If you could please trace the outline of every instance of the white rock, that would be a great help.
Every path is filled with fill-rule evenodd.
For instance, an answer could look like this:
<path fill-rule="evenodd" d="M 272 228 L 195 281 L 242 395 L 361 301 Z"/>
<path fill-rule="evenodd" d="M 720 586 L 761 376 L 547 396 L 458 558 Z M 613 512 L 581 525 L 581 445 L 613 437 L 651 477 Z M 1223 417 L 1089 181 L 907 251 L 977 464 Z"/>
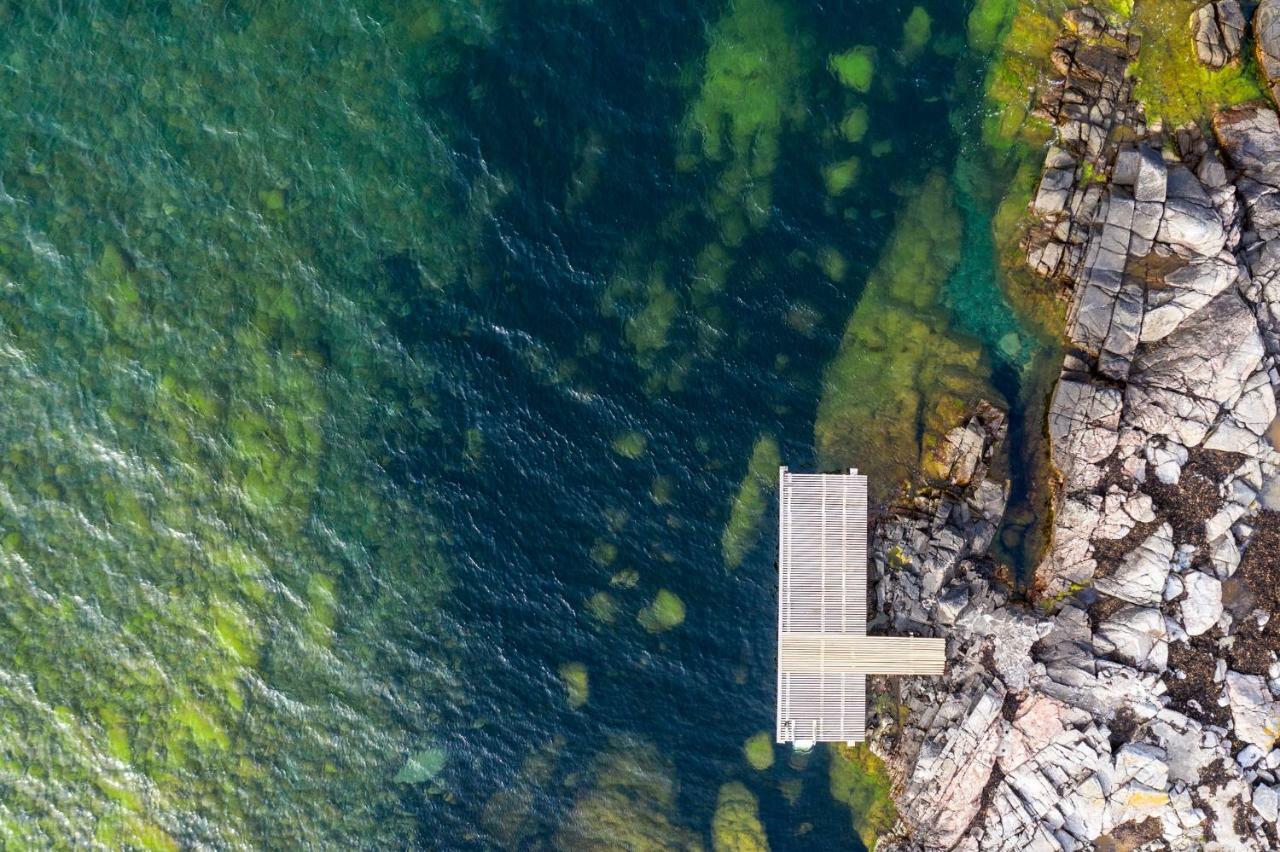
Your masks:
<path fill-rule="evenodd" d="M 1228 533 L 1215 540 L 1210 545 L 1210 558 L 1219 577 L 1224 579 L 1230 577 L 1238 567 L 1242 558 L 1233 535 Z"/>
<path fill-rule="evenodd" d="M 1247 769 L 1253 767 L 1261 761 L 1265 754 L 1262 750 L 1255 745 L 1249 744 L 1244 747 L 1236 757 L 1236 761 L 1241 767 Z"/>
<path fill-rule="evenodd" d="M 1152 671 L 1163 671 L 1167 666 L 1167 631 L 1164 617 L 1157 609 L 1138 606 L 1128 606 L 1118 611 L 1100 625 L 1093 638 L 1093 643 L 1096 650 L 1103 654 L 1110 654 L 1141 669 Z"/>
<path fill-rule="evenodd" d="M 1152 472 L 1156 480 L 1166 485 L 1176 485 L 1180 478 L 1181 469 L 1188 459 L 1188 453 L 1186 448 L 1170 441 L 1165 447 L 1159 447 L 1148 445 L 1145 452 L 1146 459 L 1153 468 Z"/>
<path fill-rule="evenodd" d="M 1155 605 L 1161 602 L 1174 551 L 1171 526 L 1166 522 L 1132 552 L 1126 556 L 1119 567 L 1110 576 L 1098 578 L 1094 587 L 1099 591 L 1132 603 Z"/>
<path fill-rule="evenodd" d="M 1274 827 L 1280 817 L 1280 790 L 1273 786 L 1259 785 L 1253 791 L 1252 803 L 1254 808 L 1261 817 Z"/>
<path fill-rule="evenodd" d="M 1207 632 L 1217 623 L 1223 612 L 1221 581 L 1200 571 L 1191 571 L 1183 576 L 1187 594 L 1180 602 L 1183 626 L 1189 636 L 1197 636 Z"/>
<path fill-rule="evenodd" d="M 1230 706 L 1236 739 L 1243 743 L 1252 744 L 1265 751 L 1269 751 L 1275 746 L 1280 733 L 1280 702 L 1273 700 L 1262 677 L 1229 671 L 1226 676 L 1226 695 Z"/>
<path fill-rule="evenodd" d="M 1170 574 L 1166 579 L 1164 594 L 1164 600 L 1168 601 L 1172 600 L 1182 594 L 1184 590 L 1183 583 L 1176 574 Z"/>
<path fill-rule="evenodd" d="M 1156 746 L 1144 743 L 1127 743 L 1118 750 L 1115 760 L 1115 782 L 1120 783 L 1135 780 L 1152 789 L 1163 790 L 1167 784 L 1169 771 L 1165 750 Z"/>

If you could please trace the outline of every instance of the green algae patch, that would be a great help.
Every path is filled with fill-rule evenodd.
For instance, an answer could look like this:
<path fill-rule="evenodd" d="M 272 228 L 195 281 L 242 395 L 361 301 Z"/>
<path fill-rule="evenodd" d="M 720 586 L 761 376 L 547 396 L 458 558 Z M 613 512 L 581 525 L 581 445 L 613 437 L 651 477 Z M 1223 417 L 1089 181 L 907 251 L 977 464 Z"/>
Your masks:
<path fill-rule="evenodd" d="M 615 437 L 612 442 L 612 448 L 615 453 L 623 458 L 635 460 L 643 457 L 647 449 L 647 437 L 641 432 L 633 430 L 621 434 Z"/>
<path fill-rule="evenodd" d="M 619 738 L 611 742 L 607 750 L 595 759 L 589 783 L 580 791 L 553 839 L 556 848 L 568 852 L 583 850 L 646 850 L 650 852 L 691 852 L 702 848 L 697 833 L 680 824 L 676 805 L 678 789 L 671 763 L 648 744 Z"/>
<path fill-rule="evenodd" d="M 979 342 L 954 329 L 953 317 L 943 303 L 941 289 L 959 260 L 962 224 L 947 177 L 937 173 L 930 175 L 906 205 L 850 319 L 839 352 L 826 371 L 814 433 L 822 468 L 855 467 L 868 474 L 878 494 L 887 495 L 929 460 L 929 436 L 944 434 L 976 400 L 994 395 L 987 382 L 989 367 Z"/>
<path fill-rule="evenodd" d="M 1060 17 L 1067 5 L 1056 0 L 981 0 L 971 12 L 968 24 L 970 47 L 982 55 L 995 49 L 995 56 L 988 65 L 983 84 L 985 107 L 982 129 L 984 143 L 1001 153 L 1017 143 L 1037 147 L 1050 139 L 1051 130 L 1047 122 L 1032 114 L 1049 69 L 1049 59 L 1053 45 L 1061 31 Z"/>
<path fill-rule="evenodd" d="M 902 55 L 909 60 L 915 58 L 924 50 L 931 38 L 931 17 L 926 9 L 920 6 L 915 6 L 912 10 L 903 26 L 902 47 Z"/>
<path fill-rule="evenodd" d="M 612 624 L 616 621 L 618 612 L 618 604 L 614 597 L 607 592 L 601 591 L 593 594 L 585 603 L 585 608 L 589 616 L 595 621 L 601 624 Z"/>
<path fill-rule="evenodd" d="M 713 849 L 717 852 L 766 852 L 770 848 L 759 815 L 758 800 L 744 784 L 735 781 L 722 785 L 718 793 L 716 810 L 712 822 Z"/>
<path fill-rule="evenodd" d="M 759 227 L 766 220 L 772 204 L 772 181 L 784 130 L 801 125 L 806 117 L 804 76 L 807 38 L 797 31 L 788 6 L 775 0 L 745 0 L 733 4 L 711 29 L 701 85 L 682 123 L 682 165 L 688 170 L 701 162 L 717 165 L 718 175 L 707 202 L 729 245 L 739 245 L 748 227 Z"/>
<path fill-rule="evenodd" d="M 841 195 L 856 184 L 861 170 L 861 162 L 859 158 L 854 156 L 829 165 L 823 169 L 823 177 L 826 190 L 828 195 L 833 197 Z"/>
<path fill-rule="evenodd" d="M 837 283 L 844 281 L 848 268 L 848 262 L 844 255 L 839 250 L 832 246 L 824 246 L 818 252 L 817 259 L 819 267 L 830 281 Z"/>
<path fill-rule="evenodd" d="M 829 782 L 832 798 L 849 805 L 854 829 L 867 849 L 873 852 L 880 835 L 892 828 L 897 819 L 897 813 L 891 795 L 889 777 L 883 763 L 864 742 L 855 746 L 835 745 L 830 748 Z"/>
<path fill-rule="evenodd" d="M 667 589 L 660 589 L 650 603 L 639 612 L 637 619 L 643 628 L 652 633 L 666 632 L 679 626 L 684 622 L 686 614 L 685 605 L 679 597 Z"/>
<path fill-rule="evenodd" d="M 1265 93 L 1259 82 L 1251 41 L 1241 45 L 1242 58 L 1217 71 L 1200 63 L 1196 55 L 1188 21 L 1191 14 L 1201 4 L 1195 0 L 1137 0 L 1133 7 L 1132 31 L 1142 38 L 1137 59 L 1130 71 L 1136 77 L 1135 96 L 1145 107 L 1148 119 L 1161 118 L 1170 127 L 1191 121 L 1204 123 L 1214 110 L 1264 97 Z"/>
<path fill-rule="evenodd" d="M 966 32 L 969 48 L 980 54 L 990 53 L 999 43 L 1002 31 L 1009 24 L 1020 0 L 977 0 L 970 12 L 966 22 Z"/>
<path fill-rule="evenodd" d="M 844 86 L 860 93 L 869 93 L 874 77 L 877 55 L 876 47 L 867 45 L 859 45 L 843 53 L 832 55 L 829 60 L 828 65 L 831 71 Z"/>
<path fill-rule="evenodd" d="M 577 662 L 569 662 L 561 665 L 558 670 L 565 691 L 567 704 L 572 709 L 579 709 L 589 701 L 589 684 L 587 667 L 583 663 Z"/>
<path fill-rule="evenodd" d="M 765 771 L 772 767 L 775 760 L 773 736 L 770 731 L 761 731 L 751 736 L 744 744 L 743 751 L 749 765 L 757 771 Z"/>
<path fill-rule="evenodd" d="M 726 566 L 731 569 L 738 567 L 746 556 L 759 540 L 761 522 L 766 511 L 768 498 L 775 486 L 781 461 L 780 452 L 776 439 L 769 435 L 763 435 L 756 441 L 746 472 L 730 510 L 730 515 L 722 536 L 722 551 Z"/>
<path fill-rule="evenodd" d="M 0 347 L 11 355 L 0 368 L 8 392 L 0 420 L 6 500 L 0 511 L 0 669 L 13 675 L 0 682 L 0 753 L 23 766 L 53 767 L 39 786 L 5 790 L 3 847 L 175 848 L 414 846 L 417 828 L 389 779 L 444 703 L 463 704 L 450 647 L 417 662 L 404 649 L 427 640 L 447 582 L 431 516 L 384 467 L 388 447 L 440 437 L 428 392 L 438 368 L 429 354 L 404 349 L 383 322 L 399 308 L 381 273 L 389 256 L 412 256 L 431 280 L 456 281 L 473 243 L 468 216 L 485 211 L 483 180 L 465 203 L 455 190 L 446 111 L 433 112 L 433 132 L 424 134 L 419 64 L 362 15 L 259 3 L 251 16 L 184 3 L 157 15 L 116 3 L 68 10 L 51 37 L 45 12 L 35 4 L 5 25 L 6 44 L 21 44 L 25 71 L 0 96 L 21 146 L 1 152 L 0 251 L 6 281 L 22 282 L 0 298 Z"/>
<path fill-rule="evenodd" d="M 848 141 L 852 143 L 860 142 L 865 136 L 869 128 L 869 110 L 864 106 L 858 106 L 851 110 L 841 122 L 840 129 L 842 136 Z"/>
<path fill-rule="evenodd" d="M 588 554 L 593 562 L 601 567 L 610 565 L 616 560 L 618 553 L 617 545 L 604 539 L 597 539 L 593 543 Z"/>

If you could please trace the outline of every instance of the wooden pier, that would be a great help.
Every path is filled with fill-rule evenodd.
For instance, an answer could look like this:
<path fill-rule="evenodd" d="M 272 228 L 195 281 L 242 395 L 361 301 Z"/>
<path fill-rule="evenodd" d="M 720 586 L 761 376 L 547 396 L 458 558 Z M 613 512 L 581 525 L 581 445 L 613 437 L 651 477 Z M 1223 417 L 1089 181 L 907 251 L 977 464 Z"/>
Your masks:
<path fill-rule="evenodd" d="M 776 738 L 779 743 L 856 742 L 865 740 L 866 675 L 942 675 L 945 663 L 945 639 L 867 636 L 867 479 L 855 470 L 841 475 L 791 474 L 785 466 L 780 469 L 779 508 L 779 595 L 777 716 Z"/>

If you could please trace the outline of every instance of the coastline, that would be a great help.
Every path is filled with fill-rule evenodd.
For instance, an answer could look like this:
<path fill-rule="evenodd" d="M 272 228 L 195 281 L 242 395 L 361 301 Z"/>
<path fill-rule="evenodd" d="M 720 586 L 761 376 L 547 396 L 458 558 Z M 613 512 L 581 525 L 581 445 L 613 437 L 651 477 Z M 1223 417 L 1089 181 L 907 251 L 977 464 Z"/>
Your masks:
<path fill-rule="evenodd" d="M 1204 114 L 1211 131 L 1146 115 L 1133 72 L 1148 61 L 1128 23 L 1142 15 L 1084 7 L 1066 13 L 1049 55 L 1055 75 L 1038 93 L 1035 111 L 1055 126 L 1023 242 L 1027 263 L 1044 282 L 1070 295 L 1064 331 L 1070 344 L 1046 416 L 1053 471 L 1052 526 L 1026 602 L 1008 588 L 990 546 L 1009 499 L 1009 481 L 991 466 L 1008 434 L 1004 414 L 982 404 L 940 444 L 941 484 L 918 491 L 883 518 L 875 531 L 872 574 L 882 628 L 949 638 L 949 672 L 944 678 L 880 684 L 873 747 L 889 768 L 899 819 L 879 849 L 1074 849 L 1111 842 L 1123 846 L 1274 848 L 1280 762 L 1280 663 L 1276 659 L 1274 549 L 1280 522 L 1280 454 L 1266 436 L 1276 418 L 1277 355 L 1280 346 L 1280 224 L 1275 209 L 1280 127 L 1273 104 L 1254 100 Z M 1160 104 L 1172 116 L 1187 105 Z M 1271 48 L 1258 47 L 1260 67 Z"/>

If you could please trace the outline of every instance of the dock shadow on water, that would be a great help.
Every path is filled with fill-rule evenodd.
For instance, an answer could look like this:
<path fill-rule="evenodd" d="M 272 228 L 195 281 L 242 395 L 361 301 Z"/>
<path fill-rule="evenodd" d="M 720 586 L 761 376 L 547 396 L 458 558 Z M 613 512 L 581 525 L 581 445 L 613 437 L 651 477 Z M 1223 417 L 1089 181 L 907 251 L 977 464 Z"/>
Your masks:
<path fill-rule="evenodd" d="M 802 4 L 776 0 L 689 4 L 442 2 L 166 2 L 0 5 L 0 104 L 8 141 L 0 155 L 0 436 L 0 846 L 139 848 L 862 848 L 893 819 L 884 777 L 871 754 L 773 748 L 775 469 L 859 465 L 884 489 L 925 470 L 937 431 L 980 395 L 1036 418 L 1050 340 L 1000 272 L 1036 135 L 983 122 L 1005 35 L 1019 26 L 1019 4 Z M 1014 430 L 1015 452 L 1037 453 L 1034 429 Z M 1008 537 L 1017 551 L 1034 517 Z"/>

